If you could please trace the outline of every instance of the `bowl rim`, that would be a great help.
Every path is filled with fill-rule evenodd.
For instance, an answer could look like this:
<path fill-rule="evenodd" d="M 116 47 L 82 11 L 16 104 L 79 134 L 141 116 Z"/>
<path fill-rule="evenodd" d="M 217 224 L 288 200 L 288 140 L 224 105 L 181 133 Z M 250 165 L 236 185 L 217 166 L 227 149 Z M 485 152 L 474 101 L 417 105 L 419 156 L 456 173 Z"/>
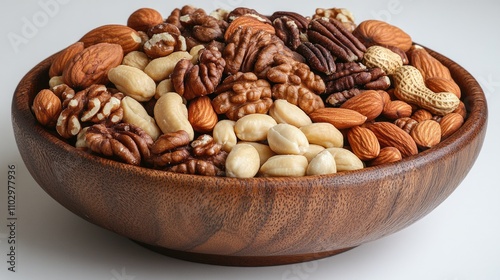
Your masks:
<path fill-rule="evenodd" d="M 480 85 L 470 73 L 454 61 L 443 55 L 423 46 L 430 54 L 449 68 L 452 75 L 466 96 L 461 99 L 466 105 L 468 115 L 463 124 L 456 132 L 432 148 L 418 153 L 418 154 L 404 158 L 398 162 L 366 167 L 362 169 L 350 171 L 345 171 L 333 174 L 296 177 L 269 177 L 237 178 L 182 174 L 140 166 L 136 166 L 103 157 L 78 149 L 37 122 L 31 110 L 32 97 L 29 97 L 30 93 L 23 90 L 27 85 L 29 89 L 34 90 L 35 86 L 30 79 L 29 74 L 46 75 L 47 87 L 48 89 L 48 68 L 59 52 L 53 54 L 43 60 L 26 73 L 17 86 L 13 95 L 11 112 L 13 123 L 15 118 L 22 118 L 34 124 L 33 131 L 52 145 L 56 145 L 69 153 L 74 153 L 78 156 L 95 164 L 102 165 L 107 165 L 113 168 L 126 169 L 134 174 L 139 175 L 145 173 L 149 176 L 165 176 L 175 182 L 198 181 L 202 180 L 207 187 L 213 185 L 218 187 L 239 185 L 243 181 L 252 181 L 261 187 L 270 184 L 279 184 L 284 182 L 289 187 L 307 185 L 314 188 L 313 180 L 329 181 L 329 187 L 342 187 L 342 181 L 355 179 L 361 181 L 384 177 L 395 172 L 407 172 L 425 164 L 436 161 L 453 151 L 465 146 L 480 134 L 486 131 L 488 111 L 486 97 Z"/>

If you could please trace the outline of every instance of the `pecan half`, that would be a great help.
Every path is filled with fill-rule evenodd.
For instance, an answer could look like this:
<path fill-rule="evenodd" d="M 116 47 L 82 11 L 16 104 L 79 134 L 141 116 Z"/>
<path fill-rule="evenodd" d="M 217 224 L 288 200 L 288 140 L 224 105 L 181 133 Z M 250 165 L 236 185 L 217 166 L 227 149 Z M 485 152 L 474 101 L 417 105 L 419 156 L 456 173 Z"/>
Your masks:
<path fill-rule="evenodd" d="M 348 10 L 344 8 L 328 8 L 330 9 L 316 8 L 314 16 L 313 14 L 313 19 L 322 18 L 330 18 L 338 20 L 343 24 L 345 28 L 351 32 L 356 28 L 355 20 L 354 19 L 354 15 Z"/>
<path fill-rule="evenodd" d="M 195 97 L 207 95 L 213 93 L 218 84 L 220 83 L 226 63 L 222 57 L 221 53 L 216 46 L 211 46 L 207 48 L 201 49 L 199 55 L 199 64 L 194 65 L 191 60 L 185 59 L 178 62 L 175 67 L 171 76 L 172 83 L 177 93 L 178 93 L 188 100 L 194 99 Z"/>
<path fill-rule="evenodd" d="M 273 104 L 271 90 L 271 86 L 267 80 L 258 78 L 254 73 L 250 72 L 245 73 L 240 72 L 227 77 L 217 88 L 215 92 L 217 96 L 212 100 L 212 105 L 218 114 L 225 114 L 229 119 L 236 120 L 246 115 L 256 113 L 266 113 Z"/>
<path fill-rule="evenodd" d="M 317 44 L 314 44 L 310 42 L 303 42 L 297 47 L 296 51 L 304 57 L 312 69 L 327 75 L 333 74 L 336 70 L 335 58 L 331 55 L 331 52 L 321 45 Z"/>
<path fill-rule="evenodd" d="M 319 108 L 323 108 L 324 104 L 319 94 L 323 93 L 325 89 L 325 85 L 321 77 L 313 73 L 306 64 L 296 61 L 292 58 L 282 55 L 278 55 L 274 57 L 275 66 L 270 69 L 267 73 L 267 78 L 275 84 L 272 89 L 272 94 L 275 99 L 285 99 L 289 102 L 298 106 L 307 113 L 312 112 Z"/>
<path fill-rule="evenodd" d="M 134 165 L 140 165 L 143 159 L 146 159 L 150 157 L 150 147 L 154 140 L 143 130 L 133 125 L 125 123 L 120 123 L 107 128 L 104 124 L 96 124 L 87 128 L 85 135 L 85 140 L 89 149 L 93 152 L 104 156 L 114 158 L 126 163 Z"/>
<path fill-rule="evenodd" d="M 276 36 L 284 42 L 286 46 L 295 51 L 301 43 L 309 24 L 310 20 L 299 14 L 291 12 L 278 11 L 274 13 L 271 17 L 271 19 L 275 28 Z"/>
<path fill-rule="evenodd" d="M 389 78 L 381 68 L 368 68 L 361 63 L 351 62 L 345 63 L 337 63 L 336 65 L 337 71 L 333 74 L 324 77 L 326 88 L 325 93 L 330 94 L 336 94 L 336 93 L 355 88 L 365 89 L 382 90 L 389 88 L 391 84 Z"/>
<path fill-rule="evenodd" d="M 177 164 L 186 161 L 190 156 L 190 148 L 189 146 L 190 138 L 187 132 L 183 130 L 180 130 L 175 132 L 167 133 L 160 135 L 155 142 L 151 145 L 151 156 L 147 159 L 148 163 L 152 165 L 156 168 L 162 168 L 168 166 Z"/>

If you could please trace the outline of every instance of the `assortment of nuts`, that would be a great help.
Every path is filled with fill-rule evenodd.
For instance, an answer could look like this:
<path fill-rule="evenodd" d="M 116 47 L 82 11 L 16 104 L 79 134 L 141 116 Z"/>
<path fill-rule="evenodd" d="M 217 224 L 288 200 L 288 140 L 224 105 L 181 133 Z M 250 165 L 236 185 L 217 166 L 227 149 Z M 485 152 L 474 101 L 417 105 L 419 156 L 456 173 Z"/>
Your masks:
<path fill-rule="evenodd" d="M 38 121 L 80 149 L 129 164 L 181 173 L 242 178 L 281 176 L 299 176 L 328 174 L 395 162 L 433 147 L 459 129 L 467 116 L 459 87 L 453 79 L 448 68 L 429 54 L 426 49 L 413 43 L 410 36 L 398 27 L 376 20 L 366 20 L 357 25 L 347 9 L 317 9 L 315 15 L 307 16 L 280 10 L 267 17 L 252 9 L 242 7 L 229 11 L 219 9 L 210 13 L 189 5 L 174 9 L 166 19 L 155 9 L 142 8 L 130 14 L 126 25 L 110 24 L 95 28 L 57 55 L 49 70 L 49 88 L 41 90 L 33 100 L 32 109 Z"/>

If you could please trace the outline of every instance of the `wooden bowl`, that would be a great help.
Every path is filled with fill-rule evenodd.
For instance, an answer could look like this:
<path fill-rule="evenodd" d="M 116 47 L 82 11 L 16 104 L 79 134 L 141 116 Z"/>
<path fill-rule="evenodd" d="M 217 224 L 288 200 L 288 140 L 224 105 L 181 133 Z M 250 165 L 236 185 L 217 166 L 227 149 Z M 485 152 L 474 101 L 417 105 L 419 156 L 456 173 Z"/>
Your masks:
<path fill-rule="evenodd" d="M 55 200 L 71 211 L 90 222 L 129 238 L 149 248 L 167 255 L 192 261 L 222 265 L 255 266 L 286 264 L 312 260 L 336 254 L 403 229 L 426 215 L 448 197 L 462 181 L 474 163 L 481 149 L 486 132 L 487 106 L 485 95 L 475 79 L 463 68 L 444 56 L 429 50 L 433 56 L 449 67 L 454 78 L 461 88 L 469 115 L 461 129 L 434 148 L 396 163 L 332 175 L 291 178 L 266 178 L 238 179 L 176 174 L 129 165 L 95 156 L 78 150 L 37 123 L 30 109 L 35 93 L 48 86 L 48 69 L 55 56 L 47 58 L 32 69 L 20 82 L 13 97 L 12 108 L 12 121 L 17 144 L 26 166 L 38 184 Z"/>

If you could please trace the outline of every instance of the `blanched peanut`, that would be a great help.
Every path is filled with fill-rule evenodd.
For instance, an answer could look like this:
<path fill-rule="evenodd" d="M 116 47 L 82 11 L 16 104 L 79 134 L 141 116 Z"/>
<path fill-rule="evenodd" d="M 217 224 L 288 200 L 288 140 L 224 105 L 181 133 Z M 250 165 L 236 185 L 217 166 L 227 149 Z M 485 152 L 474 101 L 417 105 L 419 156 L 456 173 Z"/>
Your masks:
<path fill-rule="evenodd" d="M 220 120 L 215 126 L 213 130 L 213 137 L 216 143 L 222 145 L 222 149 L 227 152 L 230 152 L 233 147 L 237 144 L 237 137 L 235 133 L 234 128 L 236 122 L 231 120 Z"/>
<path fill-rule="evenodd" d="M 333 156 L 329 151 L 325 150 L 323 150 L 323 151 L 316 155 L 310 162 L 308 166 L 306 171 L 306 175 L 315 175 L 332 174 L 337 172 L 336 164 L 335 160 Z"/>
<path fill-rule="evenodd" d="M 259 154 L 260 162 L 260 166 L 261 166 L 271 157 L 277 154 L 273 151 L 271 149 L 268 145 L 256 142 L 252 142 L 242 141 L 237 143 L 240 144 L 247 144 L 252 146 L 256 149 Z"/>
<path fill-rule="evenodd" d="M 122 99 L 121 104 L 123 111 L 123 121 L 138 126 L 151 136 L 155 141 L 161 133 L 160 128 L 156 124 L 155 119 L 149 115 L 143 106 L 137 101 L 133 98 L 127 96 Z"/>
<path fill-rule="evenodd" d="M 301 155 L 277 155 L 268 159 L 261 167 L 259 172 L 260 176 L 267 177 L 296 177 L 305 175 L 308 164 L 307 158 Z"/>
<path fill-rule="evenodd" d="M 335 160 L 337 169 L 338 172 L 343 171 L 348 171 L 360 169 L 364 168 L 364 164 L 363 163 L 355 154 L 348 150 L 344 148 L 339 148 L 333 147 L 335 148 L 330 148 L 326 149 L 327 151 L 331 153 Z"/>
<path fill-rule="evenodd" d="M 245 144 L 238 144 L 233 147 L 231 151 L 228 155 L 225 164 L 226 176 L 230 177 L 241 178 L 251 178 L 255 176 L 258 172 L 260 168 L 260 160 L 258 151 L 251 145 Z"/>
<path fill-rule="evenodd" d="M 164 94 L 168 92 L 175 92 L 175 90 L 173 86 L 172 81 L 171 79 L 165 79 L 158 83 L 155 93 L 155 98 L 158 99 Z"/>
<path fill-rule="evenodd" d="M 271 116 L 264 114 L 250 114 L 243 117 L 236 121 L 234 128 L 236 135 L 240 140 L 247 141 L 262 141 L 267 139 L 267 135 L 270 128 L 278 124 L 276 122 Z"/>
<path fill-rule="evenodd" d="M 131 66 L 137 68 L 141 70 L 144 70 L 147 65 L 149 64 L 150 60 L 148 56 L 143 52 L 139 51 L 132 51 L 124 56 L 123 61 L 122 59 L 122 64 L 125 65 Z"/>
<path fill-rule="evenodd" d="M 189 136 L 191 141 L 194 139 L 194 131 L 188 119 L 188 113 L 187 108 L 183 101 L 182 97 L 178 94 L 174 92 L 170 92 L 165 94 L 157 100 L 154 109 L 154 114 L 157 125 L 159 126 L 163 133 L 175 132 L 179 130 L 183 130 L 187 132 Z"/>
<path fill-rule="evenodd" d="M 314 123 L 301 127 L 300 130 L 304 133 L 308 140 L 310 144 L 315 144 L 320 145 L 326 148 L 337 147 L 343 147 L 344 139 L 342 134 L 336 127 L 329 123 L 317 122 L 319 123 Z"/>
<path fill-rule="evenodd" d="M 292 125 L 284 123 L 280 123 L 270 128 L 268 132 L 267 139 L 269 146 L 272 150 L 278 154 L 292 154 L 299 155 L 304 154 L 307 150 L 309 146 L 308 140 L 302 131 L 298 128 Z"/>
<path fill-rule="evenodd" d="M 169 77 L 171 73 L 172 73 L 174 69 L 176 64 L 182 59 L 192 59 L 192 56 L 188 52 L 184 51 L 177 51 L 179 52 L 174 52 L 167 56 L 154 59 L 145 67 L 144 72 L 152 78 L 155 82 L 159 82 Z"/>
<path fill-rule="evenodd" d="M 292 125 L 298 127 L 300 127 L 311 124 L 312 122 L 308 115 L 301 109 L 297 106 L 291 103 L 284 99 L 278 99 L 274 101 L 274 102 L 269 111 L 269 115 L 273 117 L 278 123 L 284 123 Z"/>
<path fill-rule="evenodd" d="M 111 82 L 115 85 L 117 89 L 126 95 L 130 96 L 140 102 L 149 100 L 155 95 L 156 87 L 156 83 L 145 73 L 141 70 L 137 68 L 130 66 L 124 65 L 120 65 L 108 71 L 108 77 Z"/>
<path fill-rule="evenodd" d="M 315 144 L 309 144 L 309 148 L 307 150 L 303 155 L 307 158 L 309 162 L 318 154 L 324 150 L 325 150 L 325 147 Z"/>

